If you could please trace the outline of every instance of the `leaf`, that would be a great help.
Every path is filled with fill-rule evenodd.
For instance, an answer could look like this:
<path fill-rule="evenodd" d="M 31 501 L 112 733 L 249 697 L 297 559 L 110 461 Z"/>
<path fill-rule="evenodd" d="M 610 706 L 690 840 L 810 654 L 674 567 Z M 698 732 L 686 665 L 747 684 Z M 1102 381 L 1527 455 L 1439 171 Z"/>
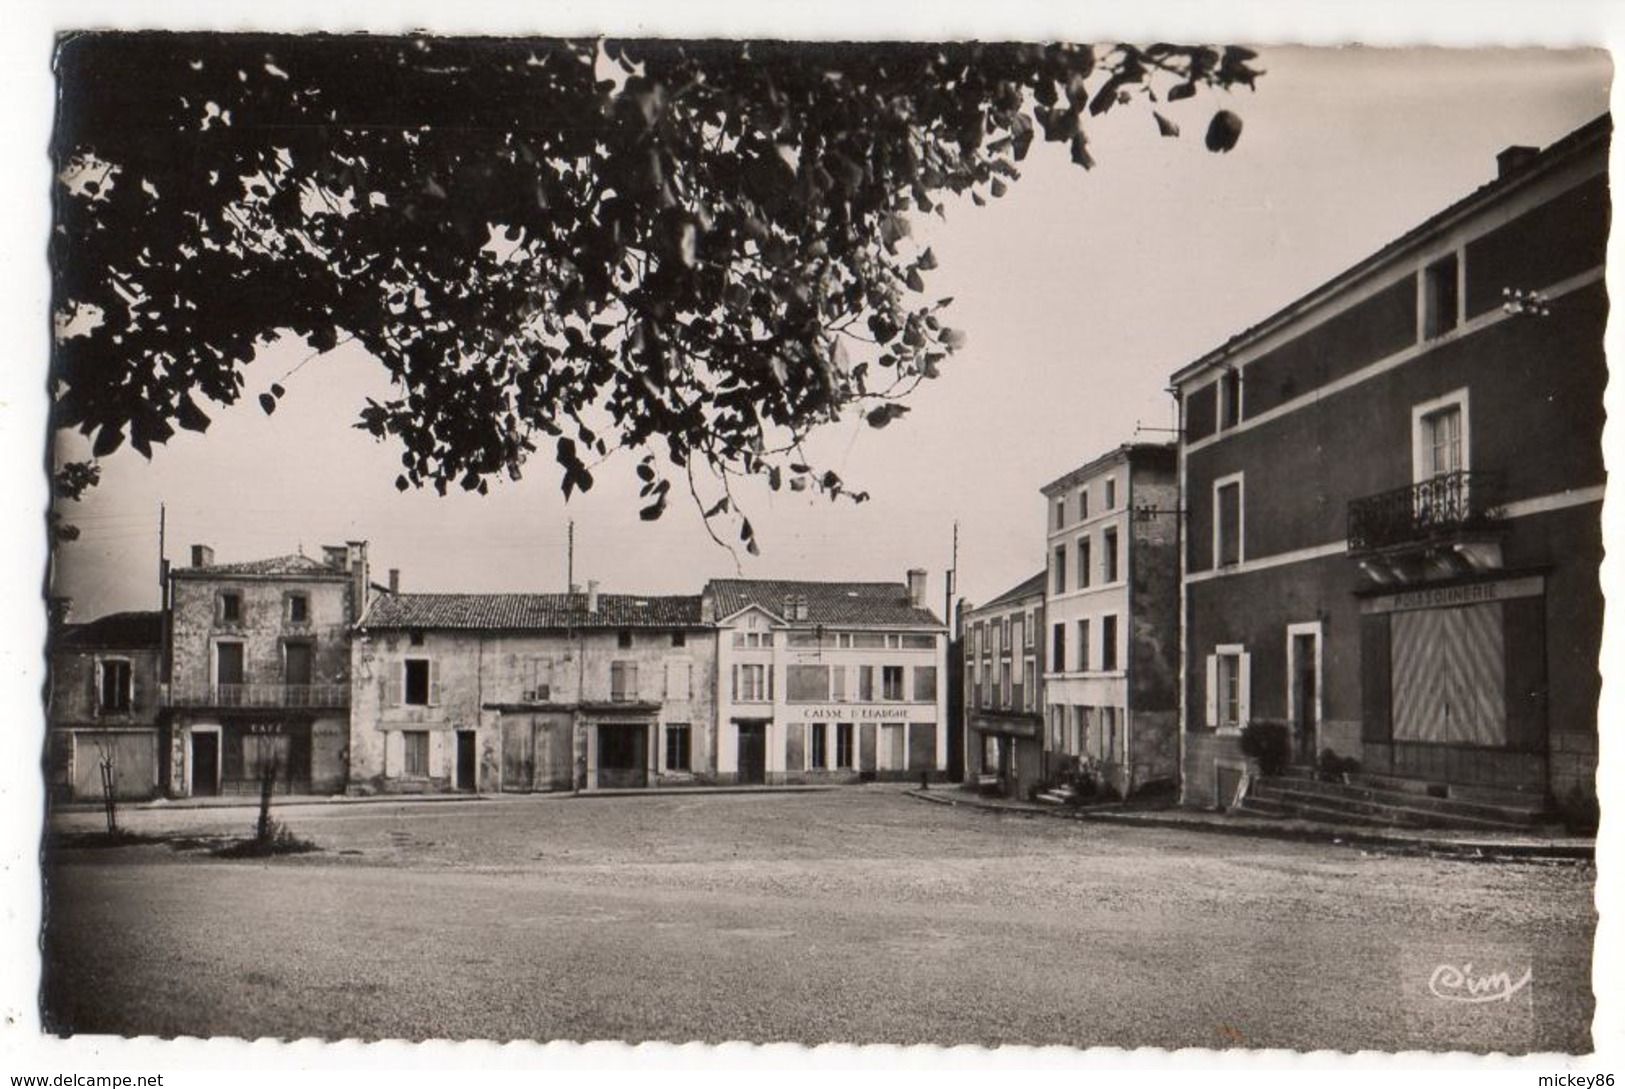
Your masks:
<path fill-rule="evenodd" d="M 1179 126 L 1167 118 L 1159 112 L 1153 111 L 1153 115 L 1160 134 L 1164 137 L 1177 137 L 1180 133 Z"/>
<path fill-rule="evenodd" d="M 176 421 L 182 428 L 201 433 L 206 432 L 211 424 L 211 418 L 200 410 L 190 397 L 182 396 L 176 408 Z"/>
<path fill-rule="evenodd" d="M 1221 110 L 1214 115 L 1207 130 L 1205 142 L 1208 150 L 1217 153 L 1228 152 L 1236 146 L 1242 129 L 1242 122 L 1239 116 L 1227 110 Z"/>
<path fill-rule="evenodd" d="M 1088 150 L 1088 140 L 1084 133 L 1080 131 L 1073 137 L 1071 145 L 1071 158 L 1073 162 L 1087 170 L 1095 166 L 1095 161 Z"/>
<path fill-rule="evenodd" d="M 284 387 L 274 382 L 269 388 L 269 391 L 272 396 L 279 399 L 285 395 L 285 391 Z"/>
<path fill-rule="evenodd" d="M 121 429 L 114 425 L 104 424 L 99 430 L 92 449 L 93 456 L 99 458 L 108 456 L 118 449 L 124 441 L 124 435 Z"/>
<path fill-rule="evenodd" d="M 266 415 L 270 415 L 274 413 L 277 407 L 277 401 L 270 393 L 261 393 L 258 397 L 258 402 L 262 410 Z"/>
<path fill-rule="evenodd" d="M 872 409 L 866 415 L 866 421 L 872 427 L 879 429 L 886 427 L 893 420 L 909 412 L 909 407 L 893 402 L 887 402 Z"/>
<path fill-rule="evenodd" d="M 702 516 L 707 521 L 714 517 L 727 512 L 730 508 L 730 502 L 728 497 L 724 496 L 706 509 Z"/>
<path fill-rule="evenodd" d="M 1197 91 L 1197 86 L 1193 81 L 1177 84 L 1168 90 L 1166 97 L 1169 102 L 1175 102 L 1193 97 Z"/>
<path fill-rule="evenodd" d="M 655 502 L 640 509 L 639 514 L 640 519 L 644 521 L 657 521 L 666 510 L 667 498 L 665 494 L 661 494 Z"/>

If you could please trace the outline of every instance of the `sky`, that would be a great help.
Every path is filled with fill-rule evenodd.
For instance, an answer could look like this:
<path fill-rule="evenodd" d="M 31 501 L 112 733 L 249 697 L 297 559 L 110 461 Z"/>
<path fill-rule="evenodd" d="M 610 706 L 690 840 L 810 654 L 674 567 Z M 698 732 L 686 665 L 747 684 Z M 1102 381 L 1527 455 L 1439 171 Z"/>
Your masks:
<path fill-rule="evenodd" d="M 537 458 L 522 482 L 496 484 L 488 497 L 395 491 L 399 451 L 350 427 L 366 396 L 387 394 L 379 365 L 353 346 L 315 357 L 297 341 L 268 345 L 247 371 L 249 397 L 216 417 L 206 436 L 181 432 L 148 461 L 126 447 L 102 462 L 103 483 L 69 513 L 83 535 L 60 551 L 55 590 L 72 598 L 74 619 L 158 605 L 159 505 L 165 507 L 165 555 L 184 564 L 193 542 L 211 545 L 219 562 L 261 558 L 353 539 L 368 540 L 373 570 L 401 569 L 404 589 L 428 591 L 559 591 L 567 585 L 567 524 L 575 522 L 574 578 L 615 592 L 692 593 L 713 576 L 896 580 L 911 566 L 929 570 L 928 600 L 941 612 L 957 523 L 960 597 L 984 602 L 1043 566 L 1043 484 L 1124 441 L 1167 441 L 1173 420 L 1168 375 L 1494 176 L 1494 154 L 1511 143 L 1546 145 L 1606 110 L 1610 65 L 1601 51 L 1477 51 L 1262 48 L 1257 91 L 1206 95 L 1162 107 L 1185 135 L 1161 139 L 1146 108 L 1125 107 L 1091 123 L 1094 170 L 1072 165 L 1063 146 L 1036 143 L 1009 195 L 980 209 L 961 201 L 915 228 L 941 261 L 928 290 L 955 298 L 946 321 L 968 334 L 968 345 L 913 396 L 911 414 L 879 431 L 852 415 L 821 433 L 811 449 L 871 501 L 861 505 L 755 487 L 740 493 L 762 547 L 757 558 L 717 547 L 684 497 L 655 525 L 637 519 L 635 456 L 622 453 L 599 470 L 597 487 L 566 504 L 551 459 Z M 1201 145 L 1208 117 L 1219 107 L 1240 113 L 1246 125 L 1236 151 L 1216 156 Z M 274 417 L 262 414 L 252 396 L 280 380 L 288 391 Z"/>

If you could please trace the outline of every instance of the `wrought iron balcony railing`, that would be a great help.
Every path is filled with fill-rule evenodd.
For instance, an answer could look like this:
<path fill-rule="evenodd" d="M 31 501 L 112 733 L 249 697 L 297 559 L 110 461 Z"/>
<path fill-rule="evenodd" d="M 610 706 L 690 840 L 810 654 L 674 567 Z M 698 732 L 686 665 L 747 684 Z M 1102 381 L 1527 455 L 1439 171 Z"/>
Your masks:
<path fill-rule="evenodd" d="M 349 684 L 282 684 L 272 683 L 206 684 L 173 683 L 164 687 L 165 705 L 171 707 L 226 708 L 340 708 L 349 705 Z"/>
<path fill-rule="evenodd" d="M 1454 471 L 1414 484 L 1350 501 L 1348 508 L 1348 546 L 1350 553 L 1363 553 L 1412 544 L 1421 544 L 1455 532 L 1493 527 L 1497 523 L 1504 481 L 1500 473 L 1480 471 Z"/>

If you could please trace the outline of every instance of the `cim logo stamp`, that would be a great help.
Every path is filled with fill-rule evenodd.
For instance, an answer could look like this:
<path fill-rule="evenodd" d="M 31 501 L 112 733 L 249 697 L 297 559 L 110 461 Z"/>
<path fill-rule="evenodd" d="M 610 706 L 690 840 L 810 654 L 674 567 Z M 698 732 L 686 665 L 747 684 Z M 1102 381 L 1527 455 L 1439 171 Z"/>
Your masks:
<path fill-rule="evenodd" d="M 1451 1002 L 1470 1003 L 1509 1002 L 1513 996 L 1528 987 L 1532 979 L 1532 968 L 1526 967 L 1521 977 L 1515 980 L 1509 971 L 1475 974 L 1472 963 L 1460 965 L 1442 964 L 1435 968 L 1429 979 L 1428 990 L 1436 998 Z"/>

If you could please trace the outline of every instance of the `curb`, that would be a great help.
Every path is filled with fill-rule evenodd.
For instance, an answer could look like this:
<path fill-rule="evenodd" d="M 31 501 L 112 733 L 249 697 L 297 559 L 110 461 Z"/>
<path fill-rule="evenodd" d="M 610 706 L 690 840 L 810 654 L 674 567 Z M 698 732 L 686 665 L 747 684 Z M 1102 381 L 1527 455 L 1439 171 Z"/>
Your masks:
<path fill-rule="evenodd" d="M 1373 846 L 1420 851 L 1478 860 L 1513 859 L 1595 860 L 1595 841 L 1588 838 L 1569 841 L 1476 841 L 1390 833 L 1379 829 L 1359 829 L 1306 822 L 1276 827 L 1252 824 L 1240 825 L 1219 817 L 1211 820 L 1174 818 L 1085 809 L 1069 811 L 1020 803 L 992 803 L 970 798 L 956 798 L 908 790 L 908 796 L 936 804 L 969 807 L 985 811 L 1006 812 L 1025 817 L 1041 815 L 1056 819 L 1094 822 L 1125 827 L 1144 827 L 1182 830 L 1204 833 L 1352 846 Z"/>

